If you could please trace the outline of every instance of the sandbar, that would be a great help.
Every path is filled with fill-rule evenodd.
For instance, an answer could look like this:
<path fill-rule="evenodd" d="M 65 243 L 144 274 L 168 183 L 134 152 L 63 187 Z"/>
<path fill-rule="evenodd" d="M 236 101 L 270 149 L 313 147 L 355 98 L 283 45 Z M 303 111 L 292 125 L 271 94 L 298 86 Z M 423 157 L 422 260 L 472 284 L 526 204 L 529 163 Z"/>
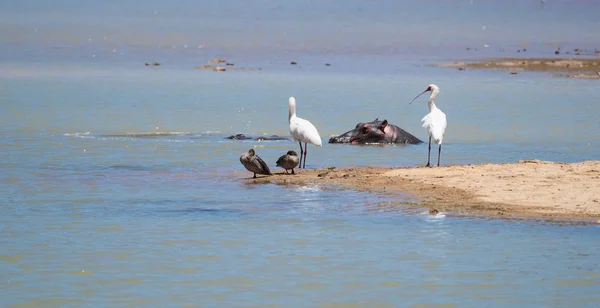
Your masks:
<path fill-rule="evenodd" d="M 461 61 L 450 63 L 439 64 L 433 66 L 455 68 L 460 70 L 473 69 L 486 69 L 507 70 L 514 74 L 520 71 L 545 72 L 549 73 L 553 76 L 583 79 L 600 79 L 600 58 L 494 58 L 490 59 L 482 59 L 470 61 Z"/>
<path fill-rule="evenodd" d="M 405 194 L 416 197 L 417 201 L 399 202 L 400 206 L 415 206 L 440 211 L 469 214 L 481 214 L 493 216 L 521 218 L 539 218 L 549 220 L 570 220 L 600 222 L 600 161 L 587 161 L 575 163 L 563 163 L 534 160 L 525 160 L 514 163 L 470 165 L 454 165 L 435 167 L 407 167 L 389 168 L 373 167 L 351 168 L 338 168 L 332 167 L 315 170 L 304 170 L 296 169 L 296 175 L 288 175 L 278 171 L 273 175 L 251 180 L 260 183 L 274 183 L 286 185 L 332 185 L 362 191 L 374 192 L 391 196 Z"/>

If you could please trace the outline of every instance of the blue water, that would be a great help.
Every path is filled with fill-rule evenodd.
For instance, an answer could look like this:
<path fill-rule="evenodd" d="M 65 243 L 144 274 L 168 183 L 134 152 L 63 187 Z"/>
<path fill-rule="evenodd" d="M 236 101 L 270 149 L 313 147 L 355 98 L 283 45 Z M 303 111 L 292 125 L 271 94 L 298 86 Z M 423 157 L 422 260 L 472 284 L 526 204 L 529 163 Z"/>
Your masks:
<path fill-rule="evenodd" d="M 28 307 L 137 306 L 168 307 L 261 306 L 386 307 L 409 306 L 555 306 L 596 307 L 600 304 L 599 226 L 525 220 L 501 220 L 453 213 L 432 217 L 423 209 L 401 205 L 415 200 L 407 195 L 372 194 L 319 185 L 298 186 L 255 183 L 239 162 L 239 155 L 252 147 L 273 169 L 278 156 L 299 146 L 294 141 L 237 141 L 224 138 L 232 134 L 288 136 L 288 96 L 296 96 L 299 116 L 311 120 L 324 140 L 375 118 L 386 119 L 424 140 L 426 135 L 419 120 L 427 113 L 426 96 L 409 106 L 408 102 L 433 82 L 442 88 L 436 104 L 448 115 L 448 124 L 441 164 L 499 163 L 530 159 L 570 162 L 600 159 L 599 81 L 552 78 L 545 74 L 443 69 L 428 65 L 463 58 L 500 55 L 499 46 L 526 47 L 532 56 L 550 56 L 557 44 L 590 48 L 597 31 L 597 3 L 529 2 L 427 2 L 422 13 L 420 3 L 350 1 L 347 5 L 258 2 L 244 10 L 235 3 L 148 2 L 144 7 L 126 1 L 120 6 L 65 1 L 50 7 L 44 2 L 1 3 L 3 20 L 0 71 L 0 234 L 0 307 Z M 307 168 L 367 166 L 413 166 L 425 164 L 427 145 L 366 147 L 324 144 L 323 148 L 309 147 Z M 263 70 L 218 73 L 193 69 L 214 57 L 224 57 L 242 67 L 259 67 Z M 435 37 L 406 44 L 425 32 Z M 161 61 L 161 67 L 143 67 L 149 61 Z M 479 46 L 477 51 L 465 51 L 464 46 Z"/>

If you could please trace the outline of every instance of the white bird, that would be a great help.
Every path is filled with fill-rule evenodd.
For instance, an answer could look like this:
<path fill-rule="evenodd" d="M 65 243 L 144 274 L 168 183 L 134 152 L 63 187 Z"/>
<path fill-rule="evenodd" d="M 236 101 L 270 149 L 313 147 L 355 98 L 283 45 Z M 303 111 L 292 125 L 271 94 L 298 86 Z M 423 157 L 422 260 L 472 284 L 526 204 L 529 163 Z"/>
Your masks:
<path fill-rule="evenodd" d="M 319 147 L 323 145 L 319 134 L 317 130 L 313 124 L 307 120 L 300 118 L 296 116 L 296 102 L 294 97 L 289 97 L 289 127 L 291 136 L 294 140 L 299 142 L 301 155 L 300 156 L 300 168 L 305 168 L 305 164 L 307 152 L 307 143 L 311 143 Z M 304 157 L 304 167 L 302 167 L 302 161 Z M 306 143 L 304 144 L 304 150 L 302 146 L 302 142 Z"/>
<path fill-rule="evenodd" d="M 438 152 L 438 167 L 440 164 L 441 148 L 442 142 L 447 125 L 446 116 L 441 110 L 436 107 L 434 100 L 438 95 L 440 90 L 438 86 L 434 84 L 430 84 L 425 91 L 415 97 L 409 104 L 411 104 L 417 98 L 426 92 L 431 91 L 431 94 L 429 100 L 429 111 L 431 112 L 422 118 L 423 126 L 428 132 L 429 136 L 429 140 L 428 161 L 426 166 L 430 166 L 430 160 L 431 142 L 432 138 L 439 145 Z"/>

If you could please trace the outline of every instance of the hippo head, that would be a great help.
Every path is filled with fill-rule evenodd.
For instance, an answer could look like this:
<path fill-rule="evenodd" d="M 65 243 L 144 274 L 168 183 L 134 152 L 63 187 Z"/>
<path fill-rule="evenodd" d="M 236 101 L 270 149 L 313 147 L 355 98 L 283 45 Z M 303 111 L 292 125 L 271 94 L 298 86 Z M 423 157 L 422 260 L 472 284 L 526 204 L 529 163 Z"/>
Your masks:
<path fill-rule="evenodd" d="M 360 123 L 355 127 L 353 136 L 349 139 L 351 144 L 357 144 L 380 143 L 388 143 L 391 138 L 385 134 L 385 129 L 388 125 L 388 120 L 380 121 L 376 120 L 370 123 Z"/>
<path fill-rule="evenodd" d="M 389 143 L 391 136 L 386 136 L 385 132 L 388 125 L 387 120 L 381 121 L 375 119 L 374 121 L 367 123 L 358 123 L 354 129 L 347 132 L 338 136 L 332 137 L 330 138 L 329 143 L 344 143 L 357 144 L 380 143 Z"/>
<path fill-rule="evenodd" d="M 336 136 L 330 138 L 329 143 L 360 144 L 384 144 L 395 143 L 414 144 L 422 142 L 419 139 L 408 133 L 395 125 L 389 124 L 387 120 L 380 121 L 376 118 L 374 121 L 366 123 L 358 123 L 354 129 L 340 135 Z"/>

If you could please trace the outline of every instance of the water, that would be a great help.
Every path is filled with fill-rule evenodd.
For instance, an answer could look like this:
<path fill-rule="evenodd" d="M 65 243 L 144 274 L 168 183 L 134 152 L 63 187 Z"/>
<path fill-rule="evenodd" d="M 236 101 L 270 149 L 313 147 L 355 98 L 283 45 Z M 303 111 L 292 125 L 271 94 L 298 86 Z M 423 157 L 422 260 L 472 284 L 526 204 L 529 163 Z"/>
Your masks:
<path fill-rule="evenodd" d="M 371 194 L 318 185 L 294 186 L 254 183 L 238 161 L 240 154 L 252 147 L 273 169 L 278 156 L 299 146 L 291 141 L 225 140 L 231 134 L 287 136 L 287 98 L 295 95 L 299 114 L 316 125 L 324 141 L 363 122 L 384 118 L 423 139 L 427 137 L 418 120 L 427 113 L 426 96 L 409 106 L 408 102 L 431 82 L 442 88 L 437 104 L 447 114 L 449 123 L 442 156 L 442 164 L 500 163 L 531 159 L 571 162 L 600 159 L 599 88 L 596 81 L 550 78 L 544 74 L 442 69 L 426 65 L 469 56 L 462 44 L 481 44 L 489 38 L 482 33 L 463 40 L 456 32 L 473 26 L 479 31 L 484 20 L 492 31 L 509 9 L 492 3 L 468 8 L 479 14 L 439 31 L 435 43 L 419 41 L 410 46 L 388 46 L 381 37 L 394 34 L 403 19 L 394 17 L 395 1 L 366 7 L 359 1 L 343 6 L 320 4 L 315 9 L 286 2 L 271 15 L 271 3 L 263 2 L 248 11 L 211 4 L 218 17 L 232 9 L 230 32 L 250 40 L 246 13 L 256 17 L 249 25 L 262 26 L 269 39 L 249 48 L 243 40 L 235 47 L 219 36 L 202 38 L 206 47 L 181 49 L 183 42 L 192 45 L 193 33 L 170 36 L 162 32 L 189 29 L 186 25 L 220 26 L 218 19 L 187 19 L 188 2 L 166 7 L 151 3 L 141 15 L 157 10 L 164 29 L 138 15 L 128 24 L 133 4 L 111 17 L 111 6 L 90 9 L 91 4 L 66 6 L 77 13 L 68 18 L 54 11 L 42 15 L 33 6 L 25 15 L 18 4 L 3 4 L 7 25 L 0 66 L 0 168 L 0 306 L 158 306 L 280 306 L 385 307 L 431 305 L 454 306 L 562 306 L 595 307 L 600 303 L 599 228 L 595 225 L 558 224 L 541 221 L 503 220 L 449 213 L 431 218 L 424 209 L 401 206 L 412 196 Z M 308 168 L 367 166 L 413 166 L 425 163 L 427 145 L 368 147 L 324 144 L 324 148 L 309 147 Z M 519 35 L 530 40 L 543 27 L 568 44 L 581 44 L 598 30 L 576 31 L 564 21 L 580 16 L 579 26 L 597 23 L 597 5 L 548 3 L 544 16 L 535 15 L 539 2 L 524 4 L 526 9 L 517 11 L 532 21 Z M 307 36 L 332 36 L 319 31 L 320 22 L 337 29 L 357 16 L 365 17 L 356 30 L 332 39 L 294 45 L 303 39 L 276 35 L 278 31 Z M 212 72 L 192 69 L 219 55 L 241 66 L 265 68 L 261 71 Z M 438 25 L 467 4 L 431 6 L 429 12 L 440 19 L 425 28 Z M 522 23 L 514 22 L 492 36 L 507 46 L 517 44 L 509 34 Z M 286 23 L 280 28 L 269 26 L 283 17 L 314 25 L 303 32 Z M 533 55 L 549 54 L 544 36 L 538 41 L 526 41 Z M 398 41 L 419 36 L 416 17 Z M 77 28 L 77 17 L 87 14 L 91 24 Z M 402 8 L 402 17 L 420 10 L 412 5 Z M 157 60 L 164 65 L 148 69 L 142 63 Z M 493 57 L 496 51 L 482 50 L 476 55 Z M 158 33 L 156 46 L 149 43 L 154 28 Z M 449 32 L 460 42 L 444 43 Z M 432 44 L 444 46 L 443 51 L 426 48 Z M 557 20 L 544 18 L 562 11 Z M 127 31 L 140 34 L 128 38 Z"/>
<path fill-rule="evenodd" d="M 299 115 L 311 119 L 325 138 L 376 117 L 385 118 L 424 139 L 419 119 L 428 109 L 423 101 L 411 106 L 406 103 L 434 78 L 442 87 L 438 105 L 447 113 L 450 124 L 442 161 L 446 163 L 508 162 L 533 158 L 560 161 L 599 159 L 597 87 L 591 87 L 589 82 L 555 79 L 533 74 L 514 78 L 482 71 L 463 75 L 454 70 L 415 68 L 408 63 L 403 69 L 411 71 L 413 77 L 301 72 L 239 72 L 222 74 L 189 70 L 158 70 L 132 69 L 103 76 L 96 71 L 70 69 L 46 76 L 3 77 L 2 152 L 2 246 L 1 261 L 3 305 L 60 306 L 149 305 L 155 306 L 218 305 L 361 305 L 390 306 L 420 304 L 575 306 L 596 306 L 600 281 L 598 227 L 490 220 L 457 216 L 430 218 L 423 210 L 399 207 L 392 196 L 368 194 L 317 186 L 304 187 L 251 184 L 237 157 L 252 146 L 272 166 L 279 155 L 298 146 L 292 141 L 236 141 L 223 138 L 234 133 L 287 136 L 287 96 L 296 95 Z M 324 144 L 323 148 L 309 147 L 308 167 L 345 166 L 410 166 L 424 163 L 426 145 L 369 147 Z M 157 136 L 138 137 L 134 134 L 160 132 Z"/>

